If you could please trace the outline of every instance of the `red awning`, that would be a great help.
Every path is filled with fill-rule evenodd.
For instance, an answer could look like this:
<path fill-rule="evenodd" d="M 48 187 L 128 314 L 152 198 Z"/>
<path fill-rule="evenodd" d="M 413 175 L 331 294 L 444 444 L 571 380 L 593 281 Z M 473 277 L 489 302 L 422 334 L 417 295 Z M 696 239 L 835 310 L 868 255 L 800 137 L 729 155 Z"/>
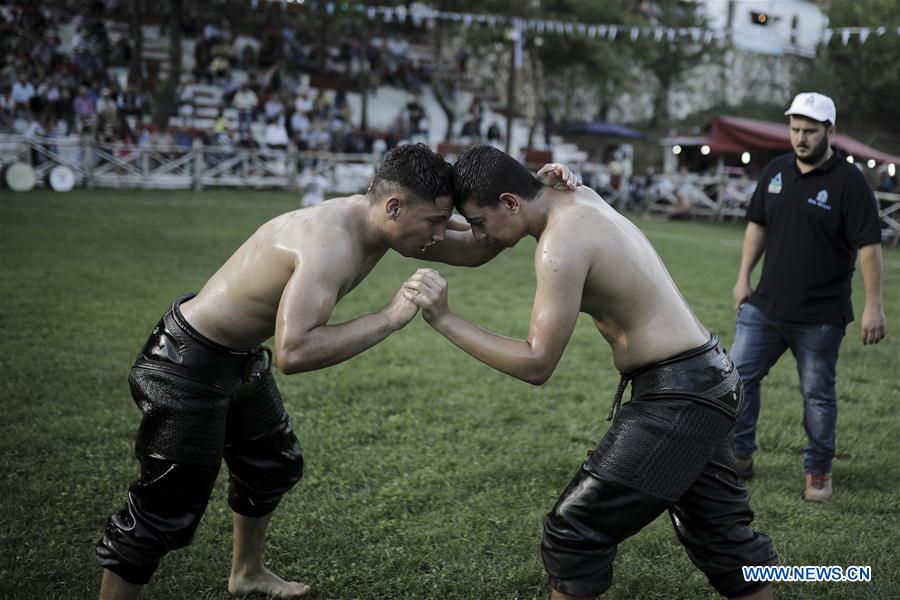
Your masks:
<path fill-rule="evenodd" d="M 714 153 L 725 154 L 764 149 L 790 151 L 789 128 L 784 124 L 734 117 L 718 117 L 713 119 L 706 143 Z M 873 159 L 879 162 L 900 163 L 900 157 L 881 152 L 845 135 L 837 134 L 832 138 L 832 145 L 853 156 L 858 159 Z"/>

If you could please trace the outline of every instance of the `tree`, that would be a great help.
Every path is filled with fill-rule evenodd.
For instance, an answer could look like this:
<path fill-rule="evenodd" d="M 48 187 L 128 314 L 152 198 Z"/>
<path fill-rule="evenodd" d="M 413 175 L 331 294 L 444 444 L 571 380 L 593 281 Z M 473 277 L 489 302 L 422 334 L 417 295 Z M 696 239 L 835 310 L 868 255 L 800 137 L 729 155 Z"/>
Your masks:
<path fill-rule="evenodd" d="M 176 103 L 176 92 L 180 82 L 182 55 L 181 32 L 182 28 L 181 21 L 181 0 L 168 0 L 167 7 L 168 7 L 169 59 L 168 77 L 159 92 L 154 117 L 154 123 L 160 129 L 166 128 L 170 118 L 174 112 Z"/>
<path fill-rule="evenodd" d="M 701 35 L 695 42 L 690 36 L 677 35 L 672 38 L 665 34 L 658 39 L 654 37 L 649 39 L 644 36 L 639 43 L 638 62 L 655 76 L 658 84 L 654 99 L 654 108 L 651 124 L 655 126 L 668 119 L 668 98 L 671 90 L 686 72 L 708 61 L 718 60 L 721 55 L 714 43 L 705 42 Z M 702 4 L 680 0 L 656 0 L 653 4 L 653 12 L 650 18 L 650 25 L 672 29 L 698 28 L 706 29 L 708 25 Z"/>
<path fill-rule="evenodd" d="M 864 42 L 855 34 L 844 44 L 840 35 L 834 35 L 829 43 L 820 45 L 816 62 L 804 82 L 807 89 L 814 89 L 833 97 L 838 107 L 838 114 L 845 123 L 872 124 L 885 131 L 900 133 L 900 120 L 896 116 L 898 99 L 900 95 L 900 37 L 896 32 L 900 24 L 900 0 L 833 0 L 827 9 L 830 28 L 853 27 L 870 27 L 872 31 Z M 886 29 L 880 36 L 876 30 L 880 25 Z"/>
<path fill-rule="evenodd" d="M 131 8 L 129 16 L 129 32 L 133 46 L 130 56 L 128 79 L 137 89 L 142 89 L 143 85 L 143 33 L 142 28 L 143 4 L 143 0 L 131 0 L 130 5 Z"/>

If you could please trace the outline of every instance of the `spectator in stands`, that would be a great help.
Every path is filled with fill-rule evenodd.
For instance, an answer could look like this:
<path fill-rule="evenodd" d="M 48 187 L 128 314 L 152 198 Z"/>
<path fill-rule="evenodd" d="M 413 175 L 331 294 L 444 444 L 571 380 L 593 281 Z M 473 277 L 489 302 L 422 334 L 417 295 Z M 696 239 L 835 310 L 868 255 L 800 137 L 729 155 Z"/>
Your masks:
<path fill-rule="evenodd" d="M 320 118 L 325 118 L 329 115 L 331 108 L 331 100 L 328 93 L 321 89 L 314 100 L 313 115 Z"/>
<path fill-rule="evenodd" d="M 194 85 L 197 81 L 190 77 L 187 81 L 179 85 L 176 94 L 178 102 L 177 114 L 182 117 L 191 118 L 194 114 Z"/>
<path fill-rule="evenodd" d="M 75 125 L 74 109 L 73 105 L 74 101 L 71 90 L 67 87 L 63 87 L 60 91 L 60 99 L 58 103 L 56 115 L 59 120 L 59 125 L 61 136 L 74 131 Z"/>
<path fill-rule="evenodd" d="M 239 116 L 239 130 L 244 131 L 249 130 L 255 118 L 255 113 L 258 103 L 258 98 L 255 92 L 251 89 L 247 83 L 244 83 L 235 95 L 232 104 L 238 110 Z"/>
<path fill-rule="evenodd" d="M 59 86 L 54 82 L 52 78 L 47 77 L 43 83 L 38 87 L 37 92 L 38 96 L 41 97 L 43 104 L 43 110 L 49 114 L 54 115 L 58 114 L 61 97 L 61 92 Z"/>
<path fill-rule="evenodd" d="M 89 88 L 85 85 L 81 85 L 79 89 L 79 93 L 73 101 L 76 132 L 81 132 L 87 130 L 93 127 L 95 114 L 96 114 L 95 103 L 89 92 Z"/>
<path fill-rule="evenodd" d="M 226 80 L 230 79 L 234 53 L 233 46 L 228 42 L 223 40 L 215 45 L 211 50 L 212 58 L 209 68 L 213 78 L 218 81 Z"/>
<path fill-rule="evenodd" d="M 269 119 L 264 132 L 264 142 L 269 149 L 278 149 L 283 150 L 287 148 L 289 141 L 288 134 L 280 119 Z"/>
<path fill-rule="evenodd" d="M 313 109 L 313 103 L 310 99 L 308 93 L 303 91 L 297 93 L 294 104 L 294 108 L 296 112 L 307 116 Z"/>
<path fill-rule="evenodd" d="M 267 121 L 274 119 L 280 119 L 283 117 L 285 108 L 277 92 L 274 92 L 270 94 L 265 103 L 264 108 L 265 117 Z"/>
<path fill-rule="evenodd" d="M 177 145 L 175 138 L 171 131 L 168 127 L 163 127 L 152 135 L 150 142 L 152 149 L 158 154 L 165 158 L 169 158 L 173 156 Z"/>
<path fill-rule="evenodd" d="M 488 129 L 487 134 L 487 139 L 489 144 L 493 145 L 497 145 L 502 144 L 503 138 L 499 124 L 495 120 Z"/>
<path fill-rule="evenodd" d="M 295 110 L 292 115 L 289 121 L 290 127 L 290 135 L 298 149 L 305 150 L 309 148 L 309 132 L 311 123 L 306 113 Z"/>
<path fill-rule="evenodd" d="M 136 88 L 133 83 L 129 82 L 124 91 L 120 91 L 116 98 L 117 107 L 119 111 L 126 115 L 140 118 L 143 112 L 144 106 L 144 100 L 143 96 Z"/>
<path fill-rule="evenodd" d="M 96 102 L 95 106 L 96 112 L 99 116 L 106 112 L 110 112 L 114 115 L 117 109 L 116 103 L 112 96 L 110 88 L 103 88 L 101 92 L 100 97 Z"/>
<path fill-rule="evenodd" d="M 18 76 L 18 80 L 12 86 L 11 96 L 13 103 L 12 112 L 13 118 L 19 115 L 26 116 L 30 115 L 30 105 L 31 99 L 35 96 L 36 91 L 32 83 L 28 79 L 24 72 Z"/>
<path fill-rule="evenodd" d="M 240 53 L 239 58 L 239 67 L 248 70 L 257 67 L 257 54 L 252 44 L 245 44 Z"/>
<path fill-rule="evenodd" d="M 5 129 L 10 128 L 12 123 L 10 112 L 12 102 L 8 93 L 0 86 L 0 128 Z"/>
<path fill-rule="evenodd" d="M 310 129 L 308 138 L 309 142 L 309 148 L 312 150 L 322 150 L 326 151 L 330 150 L 332 139 L 331 132 L 321 118 L 314 116 Z"/>

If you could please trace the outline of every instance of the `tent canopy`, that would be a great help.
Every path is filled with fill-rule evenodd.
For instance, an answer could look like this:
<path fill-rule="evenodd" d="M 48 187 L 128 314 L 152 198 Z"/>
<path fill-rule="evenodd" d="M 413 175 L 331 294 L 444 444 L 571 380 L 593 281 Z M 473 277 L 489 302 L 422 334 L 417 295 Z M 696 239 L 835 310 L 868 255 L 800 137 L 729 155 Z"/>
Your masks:
<path fill-rule="evenodd" d="M 734 117 L 716 117 L 712 121 L 709 133 L 703 138 L 692 138 L 700 141 L 697 145 L 708 145 L 713 153 L 726 154 L 757 150 L 779 150 L 790 151 L 789 127 L 785 124 Z M 845 135 L 837 134 L 832 139 L 832 145 L 857 158 L 870 159 L 885 163 L 900 163 L 900 157 L 881 152 Z"/>
<path fill-rule="evenodd" d="M 588 134 L 607 137 L 638 138 L 644 137 L 642 133 L 636 130 L 623 126 L 619 124 L 606 121 L 579 121 L 571 124 L 565 127 L 563 131 L 572 134 Z"/>

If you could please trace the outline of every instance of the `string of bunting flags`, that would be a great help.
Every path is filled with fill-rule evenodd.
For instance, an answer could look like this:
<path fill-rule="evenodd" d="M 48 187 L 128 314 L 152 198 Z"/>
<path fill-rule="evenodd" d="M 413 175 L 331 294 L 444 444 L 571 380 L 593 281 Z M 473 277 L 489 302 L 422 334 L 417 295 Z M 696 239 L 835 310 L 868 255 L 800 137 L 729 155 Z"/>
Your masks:
<path fill-rule="evenodd" d="M 365 15 L 370 21 L 380 18 L 386 22 L 405 22 L 408 18 L 417 26 L 438 19 L 460 23 L 466 26 L 479 25 L 492 28 L 512 26 L 515 30 L 543 34 L 572 35 L 606 40 L 628 39 L 635 41 L 642 37 L 658 42 L 665 38 L 670 42 L 679 39 L 689 38 L 694 42 L 710 43 L 714 40 L 721 44 L 728 36 L 727 30 L 711 30 L 698 27 L 687 27 L 675 28 L 660 26 L 640 26 L 621 24 L 588 24 L 577 22 L 531 18 L 527 19 L 489 14 L 442 11 L 420 4 L 409 6 L 372 6 L 358 3 L 318 2 L 307 0 L 266 0 L 270 3 L 324 8 L 329 15 L 338 12 L 354 12 Z M 873 35 L 882 36 L 888 33 L 900 35 L 900 27 L 857 27 L 827 28 L 823 30 L 822 41 L 827 46 L 835 36 L 845 45 L 855 36 L 863 44 Z M 251 0 L 252 7 L 256 9 L 260 0 Z"/>

